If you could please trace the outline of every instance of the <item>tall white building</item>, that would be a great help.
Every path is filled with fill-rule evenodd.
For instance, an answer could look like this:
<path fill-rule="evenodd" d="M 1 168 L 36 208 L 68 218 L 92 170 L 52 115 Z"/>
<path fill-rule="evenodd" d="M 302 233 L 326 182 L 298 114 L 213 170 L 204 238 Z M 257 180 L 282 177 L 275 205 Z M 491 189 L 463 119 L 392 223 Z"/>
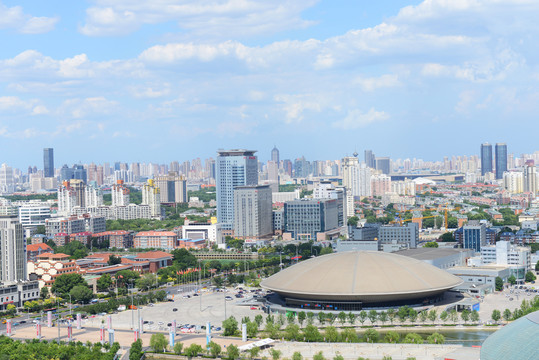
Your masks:
<path fill-rule="evenodd" d="M 537 174 L 535 165 L 533 160 L 528 160 L 525 165 L 524 168 L 524 190 L 525 192 L 529 192 L 534 194 L 537 192 L 538 188 Z"/>
<path fill-rule="evenodd" d="M 372 196 L 371 180 L 372 174 L 372 169 L 366 166 L 366 164 L 362 163 L 361 163 L 358 170 L 359 182 L 359 196 L 363 197 L 364 196 L 368 197 Z"/>
<path fill-rule="evenodd" d="M 224 230 L 232 230 L 234 226 L 234 189 L 239 186 L 250 186 L 258 184 L 258 160 L 254 150 L 235 149 L 231 150 L 219 150 L 216 162 L 216 186 L 217 214 L 218 222 L 222 224 Z"/>
<path fill-rule="evenodd" d="M 0 194 L 10 194 L 14 192 L 14 181 L 13 170 L 9 165 L 8 167 L 5 163 L 1 165 L 0 170 Z"/>
<path fill-rule="evenodd" d="M 77 199 L 76 192 L 73 188 L 69 186 L 69 182 L 66 181 L 58 187 L 58 214 L 63 216 L 70 215 L 74 207 L 77 206 Z"/>
<path fill-rule="evenodd" d="M 375 196 L 381 196 L 385 194 L 386 193 L 391 192 L 391 179 L 388 175 L 382 174 L 376 174 L 378 175 L 373 175 L 371 178 L 371 183 L 372 195 Z"/>
<path fill-rule="evenodd" d="M 41 225 L 45 226 L 45 220 L 51 217 L 50 206 L 44 205 L 41 203 L 33 203 L 31 202 L 26 205 L 19 207 L 18 211 L 19 217 L 19 221 L 24 228 L 34 228 Z"/>
<path fill-rule="evenodd" d="M 159 187 L 155 186 L 153 179 L 149 179 L 147 183 L 143 186 L 142 191 L 142 205 L 148 205 L 150 208 L 151 217 L 161 217 L 161 198 L 160 191 Z"/>
<path fill-rule="evenodd" d="M 531 249 L 528 247 L 522 247 L 512 244 L 508 241 L 499 241 L 494 245 L 489 245 L 481 247 L 481 257 L 482 263 L 487 264 L 492 263 L 498 265 L 513 265 L 522 266 L 529 270 L 532 268 L 531 257 Z"/>
<path fill-rule="evenodd" d="M 123 185 L 123 181 L 122 180 L 118 180 L 116 184 L 114 184 L 111 188 L 112 206 L 125 206 L 129 205 L 130 201 L 130 192 L 128 188 Z"/>
<path fill-rule="evenodd" d="M 16 281 L 27 280 L 27 270 L 26 266 L 27 260 L 23 228 L 16 216 L 2 216 L 0 219 L 0 282 L 12 282 Z"/>
<path fill-rule="evenodd" d="M 503 177 L 504 188 L 508 191 L 514 194 L 518 194 L 523 192 L 524 188 L 524 173 L 515 171 L 511 171 L 509 172 L 504 172 Z"/>
<path fill-rule="evenodd" d="M 341 162 L 343 185 L 354 197 L 360 197 L 359 172 L 359 161 L 357 157 L 344 157 Z"/>
<path fill-rule="evenodd" d="M 103 195 L 101 189 L 91 186 L 86 186 L 84 190 L 85 202 L 86 208 L 103 206 Z"/>
<path fill-rule="evenodd" d="M 234 189 L 234 236 L 247 239 L 259 239 L 263 237 L 271 236 L 273 232 L 272 193 L 271 188 L 267 185 L 259 185 L 255 186 L 239 186 Z"/>

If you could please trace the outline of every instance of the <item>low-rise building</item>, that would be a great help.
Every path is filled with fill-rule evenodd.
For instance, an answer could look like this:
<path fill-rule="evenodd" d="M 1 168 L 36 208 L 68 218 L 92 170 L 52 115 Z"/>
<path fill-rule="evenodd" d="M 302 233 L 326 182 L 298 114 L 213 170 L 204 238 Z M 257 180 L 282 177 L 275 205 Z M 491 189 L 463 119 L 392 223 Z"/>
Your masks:
<path fill-rule="evenodd" d="M 411 222 L 403 226 L 401 225 L 385 225 L 380 227 L 378 232 L 380 245 L 383 251 L 390 252 L 405 249 L 416 248 L 419 240 L 419 224 Z"/>
<path fill-rule="evenodd" d="M 35 244 L 27 245 L 27 261 L 35 261 L 37 260 L 37 256 L 42 254 L 45 253 L 53 253 L 53 251 L 51 247 L 44 243 L 37 243 L 39 244 Z"/>
<path fill-rule="evenodd" d="M 178 242 L 178 247 L 181 248 L 194 249 L 198 249 L 202 248 L 206 246 L 206 240 L 202 239 L 179 239 Z"/>
<path fill-rule="evenodd" d="M 155 273 L 161 268 L 173 265 L 172 264 L 172 260 L 173 256 L 167 252 L 161 251 L 149 251 L 151 252 L 140 253 L 135 257 L 134 262 L 149 262 L 149 272 Z"/>
<path fill-rule="evenodd" d="M 23 281 L 21 282 L 12 282 L 0 284 L 0 311 L 4 311 L 7 310 L 7 306 L 11 304 L 19 308 L 23 307 L 24 302 L 38 300 L 40 296 L 39 282 L 35 281 Z"/>
<path fill-rule="evenodd" d="M 174 232 L 170 231 L 143 231 L 136 234 L 134 238 L 134 247 L 142 249 L 149 248 L 172 250 L 177 247 L 177 242 L 178 236 Z"/>
<path fill-rule="evenodd" d="M 197 223 L 186 220 L 184 224 L 181 228 L 181 237 L 184 239 L 203 239 L 207 241 L 211 244 L 223 244 L 224 240 L 222 232 L 222 228 L 220 223 Z"/>
<path fill-rule="evenodd" d="M 444 270 L 458 266 L 466 266 L 467 260 L 474 255 L 474 250 L 470 249 L 446 248 L 424 248 L 409 249 L 397 251 L 396 254 L 411 257 L 437 267 Z"/>
<path fill-rule="evenodd" d="M 512 244 L 508 241 L 499 241 L 494 245 L 489 245 L 481 247 L 481 261 L 485 264 L 508 265 L 514 265 L 523 267 L 530 271 L 532 267 L 531 258 L 531 250 L 529 247 L 517 246 Z"/>
<path fill-rule="evenodd" d="M 45 253 L 37 256 L 37 260 L 32 262 L 28 262 L 28 273 L 30 280 L 39 281 L 39 288 L 46 286 L 51 286 L 54 282 L 55 278 L 63 274 L 77 273 L 81 274 L 84 273 L 74 260 L 69 259 L 70 256 L 66 254 L 61 254 Z"/>

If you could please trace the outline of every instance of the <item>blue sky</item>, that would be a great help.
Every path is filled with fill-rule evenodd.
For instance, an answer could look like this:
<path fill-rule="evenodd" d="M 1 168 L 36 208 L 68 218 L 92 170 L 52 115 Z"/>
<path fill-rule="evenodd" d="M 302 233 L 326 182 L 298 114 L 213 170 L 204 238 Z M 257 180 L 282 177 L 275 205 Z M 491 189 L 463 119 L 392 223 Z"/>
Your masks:
<path fill-rule="evenodd" d="M 96 161 L 159 162 L 214 156 L 217 148 L 257 148 L 261 160 L 267 160 L 274 143 L 281 151 L 281 158 L 335 159 L 370 148 L 379 156 L 436 160 L 449 155 L 478 154 L 480 142 L 507 142 L 509 151 L 517 154 L 537 151 L 539 96 L 539 49 L 535 43 L 539 33 L 539 2 L 532 0 L 321 1 L 311 0 L 159 0 L 22 1 L 0 0 L 0 139 L 1 162 L 24 168 L 28 165 L 42 166 L 42 147 L 55 147 L 56 164 Z"/>

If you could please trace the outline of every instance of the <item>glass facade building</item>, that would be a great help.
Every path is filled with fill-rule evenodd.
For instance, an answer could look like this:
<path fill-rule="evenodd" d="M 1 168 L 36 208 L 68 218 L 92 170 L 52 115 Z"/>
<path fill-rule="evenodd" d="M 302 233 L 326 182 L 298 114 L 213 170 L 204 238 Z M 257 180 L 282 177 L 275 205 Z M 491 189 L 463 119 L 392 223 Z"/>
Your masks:
<path fill-rule="evenodd" d="M 496 179 L 502 179 L 503 177 L 503 173 L 507 171 L 507 145 L 503 143 L 497 143 L 495 146 L 495 161 L 496 167 L 495 171 Z"/>
<path fill-rule="evenodd" d="M 488 172 L 492 173 L 493 171 L 492 145 L 488 143 L 483 143 L 485 144 L 481 144 L 481 175 L 483 176 Z"/>

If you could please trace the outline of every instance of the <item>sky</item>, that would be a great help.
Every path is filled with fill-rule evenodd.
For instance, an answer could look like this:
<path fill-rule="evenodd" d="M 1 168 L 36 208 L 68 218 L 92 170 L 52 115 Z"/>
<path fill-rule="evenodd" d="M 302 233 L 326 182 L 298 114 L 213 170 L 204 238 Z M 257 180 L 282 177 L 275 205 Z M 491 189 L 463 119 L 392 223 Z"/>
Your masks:
<path fill-rule="evenodd" d="M 55 165 L 111 161 L 168 163 L 173 160 L 214 157 L 218 148 L 245 148 L 258 150 L 260 160 L 268 160 L 274 144 L 280 149 L 281 158 L 335 159 L 371 148 L 377 156 L 439 160 L 445 156 L 478 154 L 481 142 L 506 142 L 510 153 L 517 155 L 538 150 L 539 62 L 539 2 L 535 0 L 439 0 L 412 1 L 396 0 L 320 0 L 158 0 L 16 1 L 0 0 L 0 162 L 23 168 L 31 164 L 42 168 L 42 148 L 55 148 Z"/>

